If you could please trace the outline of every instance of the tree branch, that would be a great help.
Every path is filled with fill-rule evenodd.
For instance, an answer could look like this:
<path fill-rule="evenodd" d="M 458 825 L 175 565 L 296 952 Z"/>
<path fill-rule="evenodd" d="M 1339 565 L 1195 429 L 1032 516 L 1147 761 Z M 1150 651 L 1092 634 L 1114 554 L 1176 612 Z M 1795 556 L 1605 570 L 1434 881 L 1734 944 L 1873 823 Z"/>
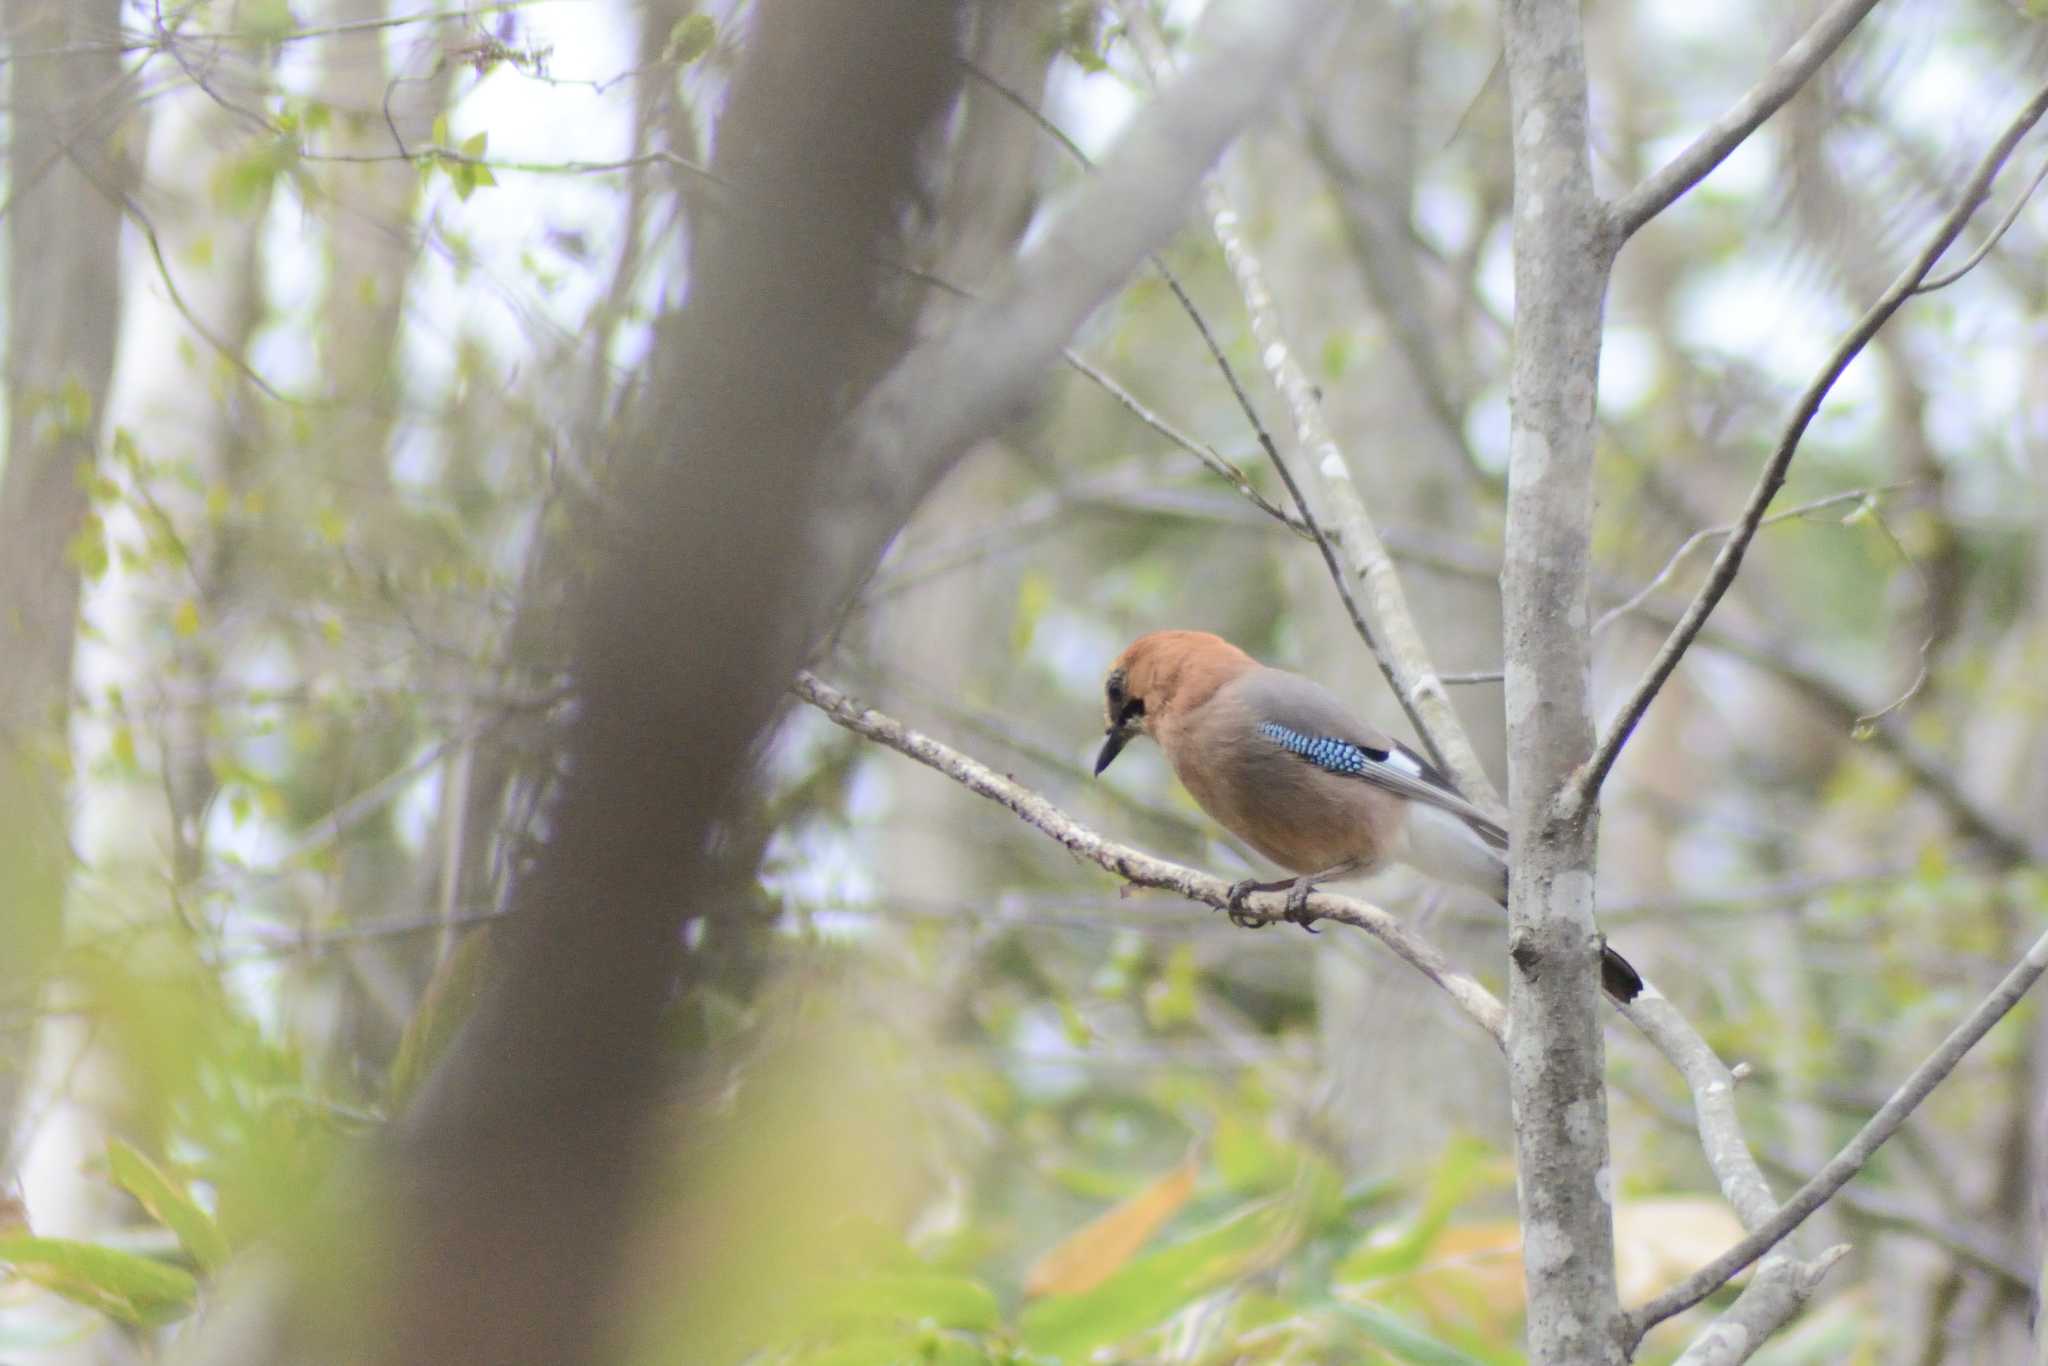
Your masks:
<path fill-rule="evenodd" d="M 1624 1317 L 1625 1341 L 1632 1347 L 1652 1326 L 1694 1305 L 1775 1246 L 1857 1174 L 1866 1163 L 1994 1025 L 2012 1009 L 2048 967 L 2048 935 L 2043 935 L 1967 1018 L 1919 1066 L 1837 1155 L 1750 1235 L 1674 1287 Z"/>
<path fill-rule="evenodd" d="M 1662 568 L 1636 593 L 1604 612 L 1594 623 L 1591 633 L 1596 637 L 1616 622 L 1640 608 L 1664 586 L 1694 549 L 1708 541 L 1730 536 L 1739 530 L 1739 524 L 1732 523 L 1696 530 L 1671 554 Z M 1922 481 L 1908 480 L 1875 487 L 1847 490 L 1813 500 L 1763 518 L 1759 528 L 1797 519 L 1846 503 L 1872 503 L 1884 496 L 1914 486 Z"/>
<path fill-rule="evenodd" d="M 1745 1230 L 1764 1227 L 1780 1208 L 1741 1128 L 1734 1100 L 1737 1077 L 1664 996 L 1650 991 L 1622 1011 L 1683 1076 L 1693 1097 L 1695 1123 L 1707 1163 Z M 1849 1250 L 1843 1246 L 1830 1249 L 1809 1264 L 1787 1256 L 1769 1259 L 1732 1307 L 1695 1340 L 1681 1359 L 1690 1366 L 1735 1366 L 1802 1308 L 1828 1270 Z"/>
<path fill-rule="evenodd" d="M 1742 1132 L 1734 1101 L 1736 1076 L 1670 1001 L 1659 993 L 1648 992 L 1621 1010 L 1638 1031 L 1676 1068 L 1687 1084 L 1693 1100 L 1695 1120 L 1706 1159 L 1724 1195 L 1745 1229 L 1758 1228 L 1776 1212 L 1778 1204 Z"/>
<path fill-rule="evenodd" d="M 1610 727 L 1593 757 L 1576 777 L 1568 798 L 1570 806 L 1582 809 L 1595 797 L 1626 741 L 1734 579 L 1771 501 L 1781 488 L 1800 441 L 1835 382 L 1861 350 L 1912 294 L 1985 198 L 1994 179 L 2024 134 L 2048 111 L 2048 87 L 2034 96 L 1979 162 L 1956 204 L 1915 258 L 1834 349 L 1821 370 L 1802 393 L 1731 534 L 1716 557 L 1712 571 Z"/>
<path fill-rule="evenodd" d="M 2025 1294 L 2033 1292 L 2037 1269 L 2017 1247 L 1968 1226 L 1955 1223 L 1930 1208 L 1881 1189 L 1863 1190 L 1851 1184 L 1836 1193 L 1836 1202 L 1870 1224 L 1920 1238 L 1968 1264 L 2002 1279 L 2015 1291 Z M 1696 1121 L 1643 1087 L 1617 1080 L 1616 1084 L 1650 1115 L 1674 1129 L 1691 1131 Z M 1761 1148 L 1754 1153 L 1761 1166 L 1796 1179 L 1806 1168 L 1783 1153 Z"/>
<path fill-rule="evenodd" d="M 1912 737 L 1894 717 L 1883 717 L 1870 724 L 1861 737 L 1891 757 L 1913 782 L 1938 802 L 1963 831 L 1986 845 L 2008 864 L 2037 856 L 2035 838 L 1962 788 L 1956 767 Z M 1840 722 L 1844 732 L 1857 732 L 1857 718 L 1873 711 L 1870 703 L 1832 676 L 1802 649 L 1723 618 L 1701 628 L 1700 640 L 1780 680 Z M 1498 582 L 1501 570 L 1493 551 L 1473 543 L 1409 528 L 1393 527 L 1387 533 L 1395 557 L 1436 572 L 1482 582 Z M 1668 631 L 1684 620 L 1685 605 L 1658 597 L 1636 609 Z M 1596 576 L 1595 589 L 1602 598 L 1624 599 L 1626 587 L 1603 576 Z"/>
<path fill-rule="evenodd" d="M 1206 11 L 1194 42 L 1200 53 L 1190 67 L 1136 115 L 1115 147 L 1031 250 L 1018 260 L 1005 286 L 985 301 L 968 303 L 951 329 L 918 345 L 861 401 L 828 450 L 826 485 L 813 521 L 813 576 L 829 597 L 828 615 L 843 607 L 907 517 L 974 438 L 1026 401 L 1080 324 L 1180 222 L 1200 177 L 1278 88 L 1308 34 L 1334 11 L 1332 0 L 1270 0 L 1215 6 Z"/>
<path fill-rule="evenodd" d="M 1616 247 L 1714 170 L 1718 165 L 1808 82 L 1879 0 L 1836 0 L 1766 73 L 1757 84 L 1678 155 L 1608 209 L 1607 217 Z"/>
<path fill-rule="evenodd" d="M 1083 860 L 1094 863 L 1134 885 L 1164 889 L 1218 908 L 1227 907 L 1232 883 L 1113 842 L 1086 828 L 1041 795 L 889 716 L 866 707 L 805 670 L 797 674 L 791 689 L 838 725 L 914 759 L 1009 810 Z M 1314 918 L 1346 924 L 1373 935 L 1405 962 L 1443 989 L 1456 1007 L 1500 1044 L 1506 1040 L 1506 1012 L 1498 999 L 1476 980 L 1456 970 L 1437 948 L 1405 928 L 1397 918 L 1370 904 L 1317 890 L 1307 902 Z M 1244 912 L 1267 923 L 1284 921 L 1286 895 L 1278 892 L 1253 895 L 1244 902 Z"/>
<path fill-rule="evenodd" d="M 1778 1255 L 1766 1258 L 1753 1279 L 1727 1312 L 1718 1317 L 1687 1349 L 1673 1366 L 1737 1366 L 1758 1351 L 1768 1338 L 1802 1309 L 1827 1273 L 1850 1251 L 1847 1245 L 1835 1245 L 1809 1263 Z"/>
<path fill-rule="evenodd" d="M 2016 221 L 2044 180 L 2048 178 L 2048 159 L 2041 166 L 1982 244 L 1958 267 L 1937 277 L 1924 281 L 1913 290 L 1917 294 L 1932 293 L 1955 283 L 1968 274 L 1986 258 Z"/>

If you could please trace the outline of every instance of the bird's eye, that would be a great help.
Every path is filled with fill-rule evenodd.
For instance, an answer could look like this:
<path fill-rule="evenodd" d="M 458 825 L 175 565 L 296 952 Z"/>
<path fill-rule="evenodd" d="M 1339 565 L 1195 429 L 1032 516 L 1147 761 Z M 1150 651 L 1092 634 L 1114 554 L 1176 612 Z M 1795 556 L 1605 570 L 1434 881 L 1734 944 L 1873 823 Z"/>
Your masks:
<path fill-rule="evenodd" d="M 1124 701 L 1119 710 L 1119 720 L 1126 721 L 1145 715 L 1145 705 L 1142 699 L 1129 699 Z"/>

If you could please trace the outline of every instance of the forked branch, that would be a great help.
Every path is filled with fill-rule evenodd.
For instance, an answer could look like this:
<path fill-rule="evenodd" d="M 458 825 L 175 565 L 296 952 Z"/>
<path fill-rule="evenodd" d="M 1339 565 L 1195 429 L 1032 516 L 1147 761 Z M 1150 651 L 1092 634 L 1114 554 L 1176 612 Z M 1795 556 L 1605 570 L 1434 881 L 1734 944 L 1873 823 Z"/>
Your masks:
<path fill-rule="evenodd" d="M 1909 299 L 1984 200 L 1995 179 L 2021 139 L 2048 110 L 2048 86 L 2033 97 L 1984 156 L 1962 189 L 1955 207 L 1945 216 L 1916 257 L 1839 343 L 1801 395 L 1707 579 L 1685 611 L 1562 801 L 1568 811 L 1583 810 L 1595 797 L 1625 743 L 1731 584 L 1772 500 L 1783 485 L 1792 460 L 1807 429 L 1836 381 L 1882 326 Z"/>
<path fill-rule="evenodd" d="M 1836 0 L 1769 70 L 1755 86 L 1679 154 L 1611 207 L 1608 217 L 1616 246 L 1699 183 L 1807 83 L 1875 5 L 1878 0 Z"/>
<path fill-rule="evenodd" d="M 1625 1315 L 1626 1342 L 1632 1345 L 1656 1324 L 1696 1304 L 1777 1245 L 1848 1182 L 1998 1021 L 2010 1011 L 2048 967 L 2048 934 L 2038 940 L 1983 1001 L 1906 1080 L 1861 1130 L 1769 1219 L 1726 1252 L 1650 1302 Z"/>

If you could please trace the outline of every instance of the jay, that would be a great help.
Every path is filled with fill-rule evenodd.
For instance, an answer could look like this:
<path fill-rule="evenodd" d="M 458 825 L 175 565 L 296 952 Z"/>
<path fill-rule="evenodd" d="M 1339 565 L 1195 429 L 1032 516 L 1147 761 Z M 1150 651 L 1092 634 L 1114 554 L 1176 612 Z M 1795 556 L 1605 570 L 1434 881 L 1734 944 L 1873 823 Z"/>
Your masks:
<path fill-rule="evenodd" d="M 1227 640 L 1199 631 L 1167 630 L 1142 635 L 1120 654 L 1106 680 L 1107 736 L 1093 767 L 1099 777 L 1135 734 L 1148 734 L 1161 745 L 1177 777 L 1203 810 L 1267 858 L 1298 876 L 1273 882 L 1241 881 L 1231 889 L 1232 912 L 1250 892 L 1289 889 L 1288 917 L 1306 926 L 1306 898 L 1316 883 L 1375 872 L 1390 862 L 1403 862 L 1439 880 L 1476 889 L 1505 907 L 1508 894 L 1507 831 L 1459 795 L 1444 775 L 1412 750 L 1350 714 L 1334 695 L 1305 677 L 1262 665 Z M 1603 944 L 1602 985 L 1617 1001 L 1629 1002 L 1643 989 L 1642 980 L 1626 960 Z"/>

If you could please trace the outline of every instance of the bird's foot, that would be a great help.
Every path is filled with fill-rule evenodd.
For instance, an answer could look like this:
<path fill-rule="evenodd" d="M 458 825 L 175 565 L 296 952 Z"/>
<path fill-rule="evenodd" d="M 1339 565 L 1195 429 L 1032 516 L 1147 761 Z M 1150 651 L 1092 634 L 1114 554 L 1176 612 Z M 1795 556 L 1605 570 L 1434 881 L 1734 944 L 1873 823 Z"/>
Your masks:
<path fill-rule="evenodd" d="M 1266 919 L 1248 911 L 1243 904 L 1246 898 L 1253 893 L 1271 889 L 1268 885 L 1253 879 L 1243 879 L 1232 885 L 1226 899 L 1226 913 L 1232 924 L 1240 928 L 1251 929 L 1262 928 L 1269 923 Z"/>
<path fill-rule="evenodd" d="M 1296 881 L 1289 890 L 1284 915 L 1287 920 L 1299 925 L 1310 934 L 1320 933 L 1313 928 L 1314 916 L 1307 908 L 1308 897 L 1313 889 L 1313 884 L 1307 877 Z"/>

